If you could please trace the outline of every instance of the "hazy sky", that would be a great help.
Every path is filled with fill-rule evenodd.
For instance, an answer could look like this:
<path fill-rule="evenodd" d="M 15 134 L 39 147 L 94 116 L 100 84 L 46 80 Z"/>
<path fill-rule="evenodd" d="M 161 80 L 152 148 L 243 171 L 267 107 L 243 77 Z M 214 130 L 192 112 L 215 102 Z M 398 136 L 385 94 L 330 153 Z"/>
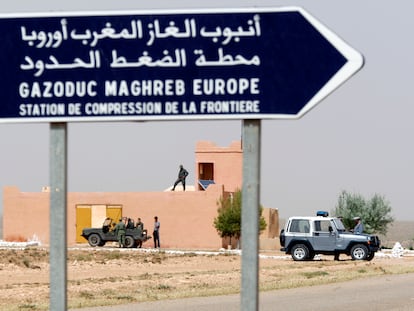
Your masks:
<path fill-rule="evenodd" d="M 233 0 L 191 1 L 145 1 L 73 0 L 25 1 L 13 0 L 0 4 L 0 13 L 24 12 L 67 11 L 158 8 L 179 8 L 236 7 L 256 7 L 301 6 L 365 56 L 365 67 L 300 120 L 270 120 L 262 122 L 261 202 L 264 206 L 278 208 L 282 219 L 294 215 L 313 215 L 316 210 L 332 210 L 342 189 L 368 198 L 377 193 L 385 196 L 392 206 L 393 214 L 398 220 L 414 220 L 413 206 L 414 148 L 412 144 L 414 104 L 414 36 L 413 1 L 403 0 L 394 2 L 378 0 L 359 0 L 335 1 L 329 0 L 295 1 L 237 1 Z M 180 163 L 190 170 L 189 183 L 194 181 L 194 151 L 197 140 L 210 140 L 223 147 L 241 138 L 241 121 L 166 121 L 139 123 L 68 123 L 68 191 L 92 192 L 97 191 L 161 191 L 172 185 Z M 0 164 L 0 189 L 9 184 L 17 186 L 23 191 L 36 192 L 49 183 L 49 124 L 0 124 L 1 159 Z"/>

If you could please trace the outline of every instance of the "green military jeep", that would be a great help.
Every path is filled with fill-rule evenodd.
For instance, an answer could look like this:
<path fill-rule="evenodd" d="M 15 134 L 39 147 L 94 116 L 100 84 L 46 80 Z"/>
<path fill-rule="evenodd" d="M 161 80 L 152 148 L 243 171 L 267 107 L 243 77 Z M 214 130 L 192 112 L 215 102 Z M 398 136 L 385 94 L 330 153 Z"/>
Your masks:
<path fill-rule="evenodd" d="M 93 247 L 100 246 L 104 246 L 108 242 L 117 242 L 118 240 L 114 228 L 116 224 L 111 218 L 106 218 L 101 228 L 83 228 L 81 236 L 83 237 L 88 241 L 89 245 Z M 125 246 L 128 248 L 132 248 L 141 247 L 143 242 L 148 240 L 152 237 L 147 235 L 147 230 L 145 229 L 141 231 L 141 229 L 137 227 L 132 228 L 127 228 L 125 238 Z"/>

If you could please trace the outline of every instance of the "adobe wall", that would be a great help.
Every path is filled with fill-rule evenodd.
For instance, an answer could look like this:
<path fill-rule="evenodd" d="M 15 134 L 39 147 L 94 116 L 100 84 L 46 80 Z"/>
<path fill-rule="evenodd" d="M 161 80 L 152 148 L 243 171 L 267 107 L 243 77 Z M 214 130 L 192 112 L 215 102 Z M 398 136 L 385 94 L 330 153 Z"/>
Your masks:
<path fill-rule="evenodd" d="M 266 221 L 268 227 L 260 234 L 259 241 L 259 249 L 266 250 L 280 250 L 279 231 L 280 233 L 279 226 L 279 217 L 278 210 L 276 209 L 263 208 L 262 215 Z"/>
<path fill-rule="evenodd" d="M 203 192 L 193 192 L 189 191 L 183 192 L 164 192 L 138 193 L 125 199 L 123 216 L 131 216 L 135 219 L 140 216 L 149 232 L 152 235 L 154 216 L 158 216 L 161 226 L 160 233 L 161 247 L 166 248 L 212 248 L 216 249 L 221 246 L 221 240 L 212 224 L 217 214 L 217 198 L 222 194 L 222 186 L 216 185 Z M 153 240 L 147 242 L 146 246 L 153 246 Z"/>
<path fill-rule="evenodd" d="M 12 186 L 4 187 L 3 204 L 3 240 L 22 241 L 33 238 L 33 236 L 37 236 L 40 241 L 49 241 L 49 193 L 45 192 L 35 193 L 20 192 L 19 188 Z"/>
<path fill-rule="evenodd" d="M 161 192 L 89 193 L 68 193 L 67 228 L 68 245 L 74 245 L 76 240 L 76 205 L 81 204 L 101 204 L 122 205 L 122 215 L 136 220 L 139 216 L 144 223 L 150 235 L 152 235 L 154 216 L 158 216 L 161 224 L 160 234 L 161 246 L 165 248 L 212 248 L 216 249 L 221 247 L 221 240 L 212 224 L 217 214 L 217 199 L 222 193 L 222 185 L 212 185 L 206 191 L 184 192 Z M 4 187 L 4 213 L 3 236 L 5 240 L 19 236 L 25 238 L 31 238 L 34 234 L 45 244 L 49 244 L 49 209 L 50 201 L 48 192 L 34 193 L 20 192 L 17 187 Z M 145 246 L 153 246 L 153 241 L 146 242 Z"/>

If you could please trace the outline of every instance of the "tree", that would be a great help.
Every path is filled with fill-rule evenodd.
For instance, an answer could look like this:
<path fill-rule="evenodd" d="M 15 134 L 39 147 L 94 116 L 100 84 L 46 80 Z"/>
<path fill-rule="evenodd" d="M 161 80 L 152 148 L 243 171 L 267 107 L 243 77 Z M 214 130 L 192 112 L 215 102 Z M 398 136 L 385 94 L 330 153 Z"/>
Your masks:
<path fill-rule="evenodd" d="M 343 218 L 343 222 L 346 228 L 353 228 L 355 224 L 353 218 L 356 217 L 361 217 L 364 225 L 364 232 L 369 233 L 386 234 L 388 227 L 395 219 L 391 216 L 391 207 L 388 201 L 384 198 L 386 197 L 375 194 L 371 199 L 367 200 L 359 194 L 351 194 L 343 190 L 338 198 L 338 202 L 333 214 L 338 217 L 338 216 Z"/>
<path fill-rule="evenodd" d="M 218 216 L 214 220 L 214 225 L 221 237 L 230 237 L 230 245 L 231 243 L 231 238 L 234 237 L 239 240 L 241 236 L 241 217 L 242 193 L 238 188 L 232 195 L 225 197 L 221 197 L 217 203 L 219 207 L 218 210 Z M 263 209 L 261 205 L 259 213 L 260 217 L 259 224 L 259 230 L 262 231 L 266 228 L 267 224 L 262 214 Z"/>

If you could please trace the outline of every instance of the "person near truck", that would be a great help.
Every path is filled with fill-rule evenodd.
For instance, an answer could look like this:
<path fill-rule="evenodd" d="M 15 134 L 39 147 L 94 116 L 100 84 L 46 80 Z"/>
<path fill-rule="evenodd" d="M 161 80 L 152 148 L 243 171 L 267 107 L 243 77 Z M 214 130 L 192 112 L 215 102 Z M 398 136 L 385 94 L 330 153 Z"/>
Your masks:
<path fill-rule="evenodd" d="M 356 224 L 353 230 L 353 233 L 358 234 L 362 234 L 364 229 L 364 227 L 360 217 L 354 217 L 354 220 Z"/>
<path fill-rule="evenodd" d="M 142 233 L 144 229 L 144 225 L 142 221 L 141 222 L 141 218 L 139 218 L 137 219 L 136 228 L 137 228 L 141 230 Z"/>
<path fill-rule="evenodd" d="M 129 229 L 133 229 L 135 228 L 134 221 L 130 218 L 128 218 L 126 228 Z"/>
<path fill-rule="evenodd" d="M 159 235 L 160 223 L 157 216 L 155 216 L 154 219 L 154 227 L 153 234 L 154 244 L 154 248 L 160 248 L 160 237 Z"/>
<path fill-rule="evenodd" d="M 141 237 L 144 237 L 144 225 L 142 221 L 141 222 L 141 218 L 139 218 L 137 219 L 136 228 L 138 231 L 139 229 L 141 233 Z M 137 245 L 138 248 L 142 248 L 142 240 L 139 240 Z"/>
<path fill-rule="evenodd" d="M 119 247 L 125 247 L 125 242 L 126 226 L 121 217 L 119 220 L 119 221 L 115 227 L 115 233 L 117 236 Z"/>

